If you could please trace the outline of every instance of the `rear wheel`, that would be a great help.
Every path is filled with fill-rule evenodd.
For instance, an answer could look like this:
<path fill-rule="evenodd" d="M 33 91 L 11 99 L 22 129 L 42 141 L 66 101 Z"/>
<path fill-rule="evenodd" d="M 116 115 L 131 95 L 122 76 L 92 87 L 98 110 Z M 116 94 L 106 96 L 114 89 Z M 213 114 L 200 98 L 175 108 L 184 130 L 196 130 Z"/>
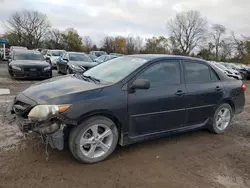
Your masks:
<path fill-rule="evenodd" d="M 69 147 L 74 157 L 78 160 L 83 163 L 96 163 L 106 159 L 115 149 L 118 142 L 118 131 L 116 125 L 110 119 L 103 116 L 96 116 L 91 118 L 90 118 L 85 121 L 78 126 L 75 127 L 71 130 L 69 138 Z"/>
<path fill-rule="evenodd" d="M 230 105 L 226 103 L 225 103 L 221 105 L 220 105 L 215 112 L 214 115 L 211 127 L 210 128 L 211 131 L 217 134 L 220 134 L 225 132 L 230 126 L 233 115 L 233 113 L 232 109 Z"/>

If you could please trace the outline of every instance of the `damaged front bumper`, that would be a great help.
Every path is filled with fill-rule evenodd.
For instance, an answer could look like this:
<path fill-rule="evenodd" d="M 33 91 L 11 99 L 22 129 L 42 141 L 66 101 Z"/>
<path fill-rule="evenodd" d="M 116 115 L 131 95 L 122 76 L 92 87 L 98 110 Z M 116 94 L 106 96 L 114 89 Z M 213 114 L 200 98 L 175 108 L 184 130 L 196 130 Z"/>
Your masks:
<path fill-rule="evenodd" d="M 5 112 L 3 121 L 6 121 L 17 124 L 20 130 L 24 133 L 30 133 L 34 132 L 43 136 L 43 138 L 46 138 L 46 143 L 50 144 L 51 148 L 55 148 L 59 150 L 63 150 L 64 148 L 64 131 L 68 124 L 76 124 L 76 122 L 70 120 L 61 115 L 54 116 L 53 118 L 49 118 L 45 121 L 39 121 L 31 120 L 27 118 L 25 118 L 18 114 L 17 114 L 14 109 L 13 111 L 14 101 L 10 103 L 9 104 Z"/>

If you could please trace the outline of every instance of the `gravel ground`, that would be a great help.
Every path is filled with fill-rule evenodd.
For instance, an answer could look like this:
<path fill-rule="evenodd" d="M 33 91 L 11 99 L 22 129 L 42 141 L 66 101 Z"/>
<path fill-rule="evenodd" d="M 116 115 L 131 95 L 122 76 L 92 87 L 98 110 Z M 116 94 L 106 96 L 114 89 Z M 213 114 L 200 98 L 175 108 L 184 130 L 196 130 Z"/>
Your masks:
<path fill-rule="evenodd" d="M 44 146 L 38 139 L 23 135 L 18 130 L 14 125 L 0 123 L 0 187 L 49 187 L 88 187 L 92 188 L 103 187 L 111 188 L 139 187 L 147 188 L 156 187 L 181 188 L 179 187 L 192 188 L 200 187 L 203 188 L 211 187 L 220 188 L 250 188 L 250 95 L 250 81 L 245 81 L 249 89 L 246 93 L 246 104 L 245 111 L 239 115 L 235 116 L 233 121 L 232 126 L 228 132 L 222 135 L 216 135 L 206 131 L 196 131 L 174 136 L 117 148 L 114 154 L 107 161 L 92 165 L 83 165 L 76 161 L 71 155 L 68 148 L 60 152 L 56 150 L 50 150 L 49 161 L 45 160 Z M 8 101 L 12 99 L 16 93 L 26 88 L 36 81 L 27 81 L 11 80 L 8 75 L 5 63 L 0 63 L 0 88 L 10 88 L 10 95 L 4 96 L 0 96 L 0 119 Z M 54 76 L 57 76 L 56 70 Z"/>

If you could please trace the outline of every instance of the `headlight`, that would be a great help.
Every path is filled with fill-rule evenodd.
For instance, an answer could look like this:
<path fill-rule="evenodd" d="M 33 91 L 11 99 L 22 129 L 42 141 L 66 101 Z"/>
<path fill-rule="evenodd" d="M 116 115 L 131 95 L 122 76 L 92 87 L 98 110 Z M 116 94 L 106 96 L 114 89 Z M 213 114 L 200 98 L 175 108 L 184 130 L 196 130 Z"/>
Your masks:
<path fill-rule="evenodd" d="M 14 65 L 13 64 L 12 69 L 19 70 L 23 70 L 19 67 Z"/>
<path fill-rule="evenodd" d="M 45 67 L 44 70 L 45 71 L 49 71 L 51 68 L 51 66 L 47 66 L 49 67 Z"/>
<path fill-rule="evenodd" d="M 69 66 L 73 69 L 82 69 L 80 67 L 76 65 L 70 64 Z"/>
<path fill-rule="evenodd" d="M 36 106 L 29 112 L 28 117 L 29 119 L 33 119 L 40 120 L 40 121 L 48 119 L 48 118 L 56 115 L 60 113 L 62 113 L 66 111 L 70 108 L 70 105 L 40 105 Z"/>

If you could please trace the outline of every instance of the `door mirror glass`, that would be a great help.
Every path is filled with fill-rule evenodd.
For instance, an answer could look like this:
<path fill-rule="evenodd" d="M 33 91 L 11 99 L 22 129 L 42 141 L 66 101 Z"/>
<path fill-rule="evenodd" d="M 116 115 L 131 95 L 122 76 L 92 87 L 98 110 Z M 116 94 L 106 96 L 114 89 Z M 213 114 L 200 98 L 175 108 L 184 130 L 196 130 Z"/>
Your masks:
<path fill-rule="evenodd" d="M 47 56 L 51 56 L 51 54 L 47 54 Z"/>
<path fill-rule="evenodd" d="M 133 89 L 149 89 L 150 88 L 150 84 L 149 80 L 145 79 L 136 79 L 132 84 L 130 88 Z"/>

